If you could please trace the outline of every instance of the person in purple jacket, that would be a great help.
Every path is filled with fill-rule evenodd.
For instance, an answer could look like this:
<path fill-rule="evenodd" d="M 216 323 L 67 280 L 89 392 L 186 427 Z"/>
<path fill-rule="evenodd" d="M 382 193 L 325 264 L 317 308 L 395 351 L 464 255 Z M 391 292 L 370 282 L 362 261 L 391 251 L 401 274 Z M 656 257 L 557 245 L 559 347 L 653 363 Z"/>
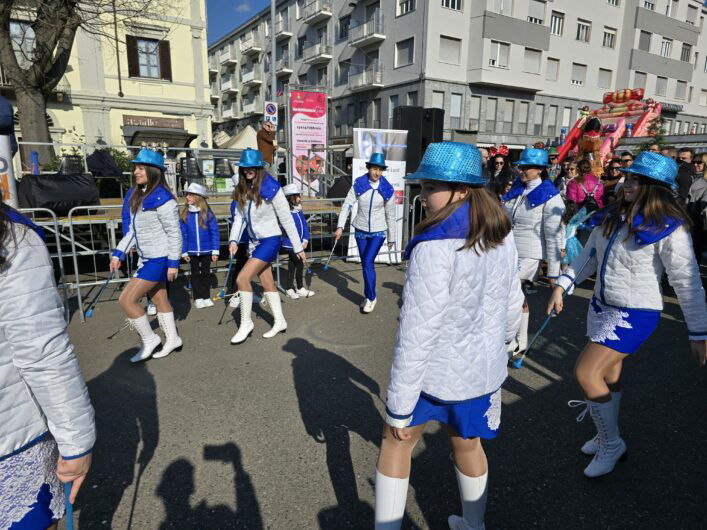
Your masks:
<path fill-rule="evenodd" d="M 199 309 L 214 306 L 210 296 L 210 264 L 218 260 L 220 243 L 218 223 L 217 219 L 207 202 L 208 192 L 205 186 L 197 183 L 191 183 L 186 190 L 186 204 L 180 214 L 180 224 L 182 236 L 182 258 L 191 264 L 191 282 L 195 308 Z"/>
<path fill-rule="evenodd" d="M 282 247 L 288 255 L 289 260 L 288 269 L 288 287 L 286 291 L 287 297 L 291 299 L 307 298 L 315 295 L 315 293 L 304 286 L 303 281 L 303 273 L 304 265 L 302 261 L 298 259 L 293 250 L 293 247 L 289 237 L 284 237 Z M 301 201 L 301 188 L 296 184 L 289 184 L 282 189 L 289 203 L 294 222 L 302 243 L 304 249 L 307 249 L 309 237 L 309 230 L 306 219 L 302 210 Z"/>

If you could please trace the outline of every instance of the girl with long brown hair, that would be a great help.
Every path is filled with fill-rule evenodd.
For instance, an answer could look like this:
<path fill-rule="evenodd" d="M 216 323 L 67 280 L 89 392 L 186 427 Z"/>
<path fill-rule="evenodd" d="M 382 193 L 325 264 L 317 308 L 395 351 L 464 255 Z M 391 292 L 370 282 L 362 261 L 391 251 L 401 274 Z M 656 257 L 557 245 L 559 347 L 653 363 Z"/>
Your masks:
<path fill-rule="evenodd" d="M 428 217 L 416 227 L 414 236 L 403 254 L 408 261 L 400 320 L 387 395 L 385 424 L 375 480 L 375 528 L 398 528 L 403 518 L 413 450 L 428 421 L 438 421 L 444 425 L 450 439 L 464 516 L 449 516 L 449 528 L 483 528 L 489 466 L 479 438 L 497 437 L 501 415 L 501 385 L 507 376 L 506 344 L 512 340 L 519 326 L 523 300 L 518 273 L 518 259 L 509 221 L 493 195 L 484 186 L 479 149 L 467 144 L 443 142 L 430 144 L 417 171 L 405 178 L 422 180 L 421 203 Z"/>
<path fill-rule="evenodd" d="M 246 340 L 253 330 L 254 326 L 251 316 L 253 297 L 251 281 L 257 276 L 263 286 L 265 299 L 274 317 L 272 329 L 263 334 L 263 338 L 271 338 L 287 329 L 287 323 L 284 318 L 279 294 L 273 278 L 271 264 L 277 257 L 282 241 L 282 226 L 291 242 L 295 256 L 305 262 L 303 246 L 293 220 L 287 200 L 278 182 L 264 170 L 265 164 L 262 154 L 258 151 L 249 148 L 244 150 L 239 161 L 239 178 L 234 195 L 235 207 L 234 218 L 229 240 L 229 248 L 231 256 L 235 256 L 238 252 L 242 234 L 247 230 L 252 249 L 251 256 L 238 275 L 237 280 L 240 302 L 240 326 L 231 340 L 231 344 L 239 344 Z"/>
<path fill-rule="evenodd" d="M 182 346 L 182 341 L 177 332 L 172 307 L 167 296 L 166 282 L 176 280 L 182 248 L 182 241 L 177 203 L 165 180 L 164 173 L 164 160 L 162 155 L 144 147 L 133 162 L 135 166 L 134 173 L 135 185 L 126 193 L 125 201 L 129 214 L 130 225 L 113 253 L 110 265 L 111 272 L 118 271 L 129 250 L 134 247 L 139 257 L 138 270 L 120 295 L 119 303 L 131 327 L 137 331 L 142 341 L 142 347 L 130 360 L 137 363 L 146 359 L 164 357 Z M 158 320 L 167 340 L 159 352 L 153 353 L 161 343 L 161 339 L 152 329 L 140 301 L 148 292 L 157 309 Z"/>
<path fill-rule="evenodd" d="M 207 203 L 208 192 L 205 186 L 197 183 L 190 183 L 186 190 L 186 204 L 180 214 L 180 226 L 182 234 L 182 257 L 191 265 L 191 282 L 194 301 L 194 305 L 197 309 L 214 306 L 210 296 L 210 263 L 218 261 L 220 242 L 219 230 L 217 218 Z"/>
<path fill-rule="evenodd" d="M 594 227 L 585 248 L 558 280 L 548 306 L 548 312 L 560 313 L 563 308 L 562 294 L 574 283 L 579 284 L 596 272 L 597 276 L 587 318 L 587 333 L 589 340 L 576 362 L 575 375 L 586 400 L 570 402 L 571 406 L 586 405 L 597 429 L 597 435 L 582 446 L 581 452 L 594 457 L 584 471 L 586 477 L 593 478 L 610 473 L 627 452 L 626 444 L 619 434 L 618 421 L 621 392 L 621 377 L 623 361 L 635 353 L 656 328 L 663 307 L 661 281 L 665 271 L 676 294 L 687 324 L 690 348 L 701 366 L 706 366 L 707 309 L 699 272 L 689 234 L 689 219 L 673 194 L 678 168 L 674 161 L 657 153 L 643 151 L 630 166 L 621 170 L 627 175 L 624 185 L 616 200 L 593 217 L 589 224 Z"/>

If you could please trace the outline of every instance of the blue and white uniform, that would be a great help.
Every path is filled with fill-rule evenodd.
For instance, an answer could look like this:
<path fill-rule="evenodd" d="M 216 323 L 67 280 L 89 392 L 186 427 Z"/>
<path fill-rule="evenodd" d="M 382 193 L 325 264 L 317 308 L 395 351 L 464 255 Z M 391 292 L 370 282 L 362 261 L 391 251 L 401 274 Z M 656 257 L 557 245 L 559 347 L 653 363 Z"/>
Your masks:
<path fill-rule="evenodd" d="M 304 214 L 302 211 L 301 204 L 292 208 L 291 213 L 293 220 L 299 236 L 303 244 L 309 241 L 309 228 Z M 289 237 L 283 237 L 282 247 L 287 250 L 292 250 L 293 247 Z"/>
<path fill-rule="evenodd" d="M 202 227 L 200 223 L 200 208 L 190 205 L 188 209 L 187 217 L 186 221 L 180 219 L 180 225 L 182 237 L 182 256 L 198 256 L 207 254 L 219 256 L 220 241 L 218 221 L 214 213 L 209 209 L 207 213 L 206 227 Z"/>
<path fill-rule="evenodd" d="M 131 212 L 129 203 L 132 192 L 127 195 L 124 201 L 123 212 L 128 211 L 130 216 L 130 225 L 113 253 L 113 257 L 124 260 L 127 252 L 134 246 L 140 259 L 135 277 L 154 282 L 167 282 L 167 268 L 178 268 L 182 249 L 182 236 L 176 201 L 170 191 L 163 186 L 159 185 L 143 200 L 142 207 L 136 212 Z"/>
<path fill-rule="evenodd" d="M 651 334 L 657 325 L 663 306 L 661 279 L 665 271 L 676 294 L 687 324 L 689 340 L 707 340 L 707 309 L 698 267 L 692 248 L 691 238 L 680 220 L 666 219 L 663 226 L 638 229 L 644 221 L 641 215 L 634 217 L 635 234 L 629 238 L 627 222 L 620 222 L 609 238 L 604 237 L 601 225 L 605 212 L 600 210 L 591 218 L 588 225 L 595 227 L 584 249 L 556 283 L 567 290 L 574 281 L 578 284 L 597 272 L 593 297 L 590 303 L 587 320 L 587 334 L 591 342 L 604 345 L 620 353 L 633 354 Z M 576 273 L 587 262 L 581 274 Z M 592 248 L 597 252 L 592 257 Z"/>
<path fill-rule="evenodd" d="M 464 245 L 469 229 L 469 206 L 466 202 L 444 221 L 413 238 L 404 254 L 409 260 L 403 294 L 403 302 L 386 401 L 386 423 L 395 427 L 418 425 L 430 420 L 437 420 L 453 427 L 465 438 L 477 437 L 492 438 L 496 436 L 500 425 L 501 405 L 501 386 L 507 375 L 507 361 L 506 345 L 514 338 L 520 324 L 523 299 L 517 267 L 517 253 L 512 234 L 500 245 L 479 255 L 473 250 L 458 250 Z"/>
<path fill-rule="evenodd" d="M 47 528 L 64 515 L 64 488 L 55 474 L 59 453 L 65 459 L 79 458 L 92 450 L 96 439 L 94 416 L 87 389 L 66 329 L 63 306 L 55 286 L 53 265 L 39 228 L 15 210 L 3 205 L 2 209 L 11 218 L 10 233 L 0 244 L 0 253 L 8 260 L 0 269 L 0 291 L 4 294 L 0 308 L 0 529 L 31 530 Z"/>
<path fill-rule="evenodd" d="M 387 236 L 388 243 L 395 243 L 396 236 L 394 188 L 385 177 L 381 176 L 379 180 L 373 183 L 366 174 L 355 180 L 343 204 L 337 223 L 337 228 L 344 229 L 348 216 L 354 205 L 357 205 L 357 213 L 351 223 L 355 230 L 355 237 L 362 265 L 364 280 L 364 293 L 367 300 L 376 301 L 376 275 L 374 265 L 375 259 Z"/>
<path fill-rule="evenodd" d="M 259 206 L 255 201 L 248 200 L 242 209 L 236 204 L 229 241 L 239 243 L 242 235 L 246 230 L 252 247 L 251 257 L 270 263 L 275 260 L 281 246 L 283 233 L 280 227 L 281 225 L 292 244 L 294 252 L 299 253 L 303 251 L 302 243 L 294 223 L 287 200 L 279 183 L 271 176 L 266 174 L 261 185 L 260 193 L 262 200 Z"/>

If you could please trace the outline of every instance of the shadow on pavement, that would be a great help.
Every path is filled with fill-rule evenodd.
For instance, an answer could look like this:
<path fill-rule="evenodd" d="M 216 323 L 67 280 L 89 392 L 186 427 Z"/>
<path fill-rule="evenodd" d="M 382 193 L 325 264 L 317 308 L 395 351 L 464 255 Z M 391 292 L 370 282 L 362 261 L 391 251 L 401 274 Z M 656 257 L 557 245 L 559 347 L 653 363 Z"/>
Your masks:
<path fill-rule="evenodd" d="M 326 444 L 326 458 L 329 475 L 338 505 L 321 511 L 318 516 L 320 528 L 356 528 L 373 527 L 373 509 L 359 499 L 356 478 L 350 452 L 350 433 L 354 433 L 379 448 L 383 422 L 370 394 L 380 397 L 380 389 L 377 382 L 342 357 L 330 351 L 316 347 L 306 339 L 296 338 L 288 341 L 283 349 L 294 356 L 292 363 L 294 382 L 303 423 L 307 432 L 316 442 Z M 361 389 L 358 385 L 365 387 L 368 391 Z"/>
<path fill-rule="evenodd" d="M 250 529 L 255 530 L 263 528 L 263 524 L 260 509 L 250 475 L 243 469 L 240 449 L 230 441 L 222 446 L 204 446 L 204 459 L 232 464 L 233 468 L 235 488 L 234 492 L 236 511 L 225 505 L 209 506 L 205 500 L 200 501 L 196 506 L 192 506 L 191 498 L 195 490 L 194 465 L 187 459 L 181 458 L 174 461 L 166 468 L 156 492 L 163 501 L 167 518 L 160 524 L 159 529 Z"/>
<path fill-rule="evenodd" d="M 349 283 L 360 283 L 357 279 L 331 266 L 328 270 L 318 267 L 314 271 L 316 276 L 320 279 L 336 288 L 337 292 L 340 296 L 358 306 L 364 299 L 363 292 L 359 293 L 349 288 Z"/>
<path fill-rule="evenodd" d="M 77 507 L 80 511 L 79 522 L 82 529 L 112 527 L 112 520 L 126 490 L 135 482 L 137 491 L 142 473 L 152 459 L 159 442 L 159 419 L 157 410 L 155 381 L 146 364 L 133 364 L 128 360 L 137 350 L 131 348 L 118 356 L 110 368 L 87 383 L 88 389 L 95 412 L 97 439 L 94 449 L 91 471 L 78 496 Z M 134 505 L 134 496 L 131 509 Z"/>

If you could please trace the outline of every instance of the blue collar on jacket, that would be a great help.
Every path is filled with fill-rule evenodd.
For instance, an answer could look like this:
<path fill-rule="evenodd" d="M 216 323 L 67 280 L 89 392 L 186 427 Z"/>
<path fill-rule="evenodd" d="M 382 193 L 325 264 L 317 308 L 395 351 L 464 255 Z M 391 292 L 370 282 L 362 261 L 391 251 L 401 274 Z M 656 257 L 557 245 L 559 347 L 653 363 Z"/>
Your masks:
<path fill-rule="evenodd" d="M 275 196 L 281 187 L 278 181 L 270 175 L 266 173 L 264 177 L 263 181 L 261 185 L 260 194 L 263 199 L 267 201 L 271 201 Z"/>
<path fill-rule="evenodd" d="M 639 229 L 644 222 L 644 216 L 640 213 L 635 215 L 633 220 L 634 236 L 635 242 L 639 245 L 646 245 L 655 243 L 667 237 L 679 227 L 683 225 L 684 221 L 676 218 L 668 217 L 659 225 L 649 224 L 644 227 Z M 600 225 L 609 214 L 605 208 L 596 212 L 586 223 L 591 230 Z"/>
<path fill-rule="evenodd" d="M 143 211 L 155 209 L 174 199 L 174 197 L 170 190 L 159 184 L 148 196 L 144 198 L 142 206 Z"/>
<path fill-rule="evenodd" d="M 464 202 L 451 216 L 439 223 L 430 227 L 424 232 L 415 236 L 408 244 L 403 255 L 403 259 L 409 259 L 414 248 L 418 243 L 431 240 L 454 239 L 466 239 L 469 231 L 469 206 L 468 202 Z"/>
<path fill-rule="evenodd" d="M 530 192 L 527 195 L 528 202 L 531 208 L 534 208 L 543 204 L 560 193 L 550 179 L 545 179 L 543 182 Z M 525 186 L 520 179 L 516 179 L 510 191 L 506 194 L 502 196 L 502 201 L 507 202 L 517 197 L 522 195 L 525 190 Z"/>
<path fill-rule="evenodd" d="M 394 195 L 394 188 L 384 176 L 381 176 L 379 182 L 378 191 L 386 203 Z M 370 184 L 368 174 L 365 174 L 354 181 L 353 187 L 357 197 L 362 195 L 372 188 Z"/>
<path fill-rule="evenodd" d="M 42 228 L 37 225 L 28 218 L 13 208 L 3 204 L 3 209 L 6 214 L 13 223 L 20 224 L 24 225 L 32 229 L 40 236 L 42 240 L 46 240 L 45 234 Z"/>

